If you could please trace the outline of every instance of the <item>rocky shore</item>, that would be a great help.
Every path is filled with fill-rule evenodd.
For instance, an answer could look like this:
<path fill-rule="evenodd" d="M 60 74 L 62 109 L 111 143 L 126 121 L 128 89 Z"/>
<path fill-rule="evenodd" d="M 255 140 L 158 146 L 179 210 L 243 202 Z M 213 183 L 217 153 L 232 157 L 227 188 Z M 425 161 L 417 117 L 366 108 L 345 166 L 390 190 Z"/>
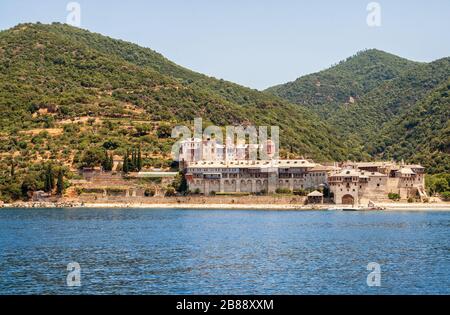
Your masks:
<path fill-rule="evenodd" d="M 0 208 L 77 208 L 84 207 L 84 203 L 68 202 L 17 202 L 19 203 L 5 204 L 0 205 Z"/>
<path fill-rule="evenodd" d="M 241 203 L 237 202 L 233 203 L 215 203 L 211 200 L 207 203 L 189 203 L 179 202 L 175 203 L 171 202 L 147 203 L 113 202 L 89 202 L 91 203 L 78 202 L 21 202 L 9 204 L 1 204 L 0 208 L 105 208 L 125 208 L 170 209 L 197 209 L 212 210 L 216 209 L 235 210 L 322 210 L 333 209 L 337 205 L 330 204 L 308 205 L 297 203 Z M 390 203 L 379 203 L 378 206 L 388 211 L 450 211 L 450 202 L 422 203 L 411 203 L 394 202 Z"/>

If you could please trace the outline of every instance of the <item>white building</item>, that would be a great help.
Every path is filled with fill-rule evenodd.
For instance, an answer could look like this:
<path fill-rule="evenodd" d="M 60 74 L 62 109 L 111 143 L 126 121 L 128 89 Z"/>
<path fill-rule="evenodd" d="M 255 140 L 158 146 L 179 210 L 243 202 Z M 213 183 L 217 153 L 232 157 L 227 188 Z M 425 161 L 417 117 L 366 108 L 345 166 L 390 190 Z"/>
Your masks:
<path fill-rule="evenodd" d="M 183 166 L 184 166 L 191 162 L 208 161 L 234 161 L 257 160 L 259 150 L 264 150 L 269 158 L 273 158 L 276 152 L 274 143 L 270 140 L 266 141 L 263 145 L 255 144 L 238 143 L 236 144 L 230 139 L 226 139 L 226 144 L 224 145 L 213 139 L 202 140 L 197 138 L 191 138 L 181 142 L 179 154 L 179 160 Z"/>
<path fill-rule="evenodd" d="M 190 191 L 198 191 L 203 194 L 207 195 L 213 192 L 222 192 L 226 193 L 237 192 L 260 193 L 274 193 L 279 188 L 287 189 L 291 191 L 297 190 L 316 189 L 323 187 L 327 183 L 328 171 L 324 168 L 320 169 L 321 166 L 313 162 L 306 160 L 282 160 L 246 161 L 201 161 L 189 163 L 186 169 L 186 177 Z"/>

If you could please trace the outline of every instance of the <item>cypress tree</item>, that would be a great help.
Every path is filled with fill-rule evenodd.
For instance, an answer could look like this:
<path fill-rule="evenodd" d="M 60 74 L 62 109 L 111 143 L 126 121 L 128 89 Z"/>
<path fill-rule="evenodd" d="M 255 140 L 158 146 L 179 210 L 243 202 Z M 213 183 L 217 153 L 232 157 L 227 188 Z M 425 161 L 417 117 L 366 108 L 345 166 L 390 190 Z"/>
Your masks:
<path fill-rule="evenodd" d="M 57 193 L 58 195 L 62 195 L 64 190 L 63 172 L 61 169 L 58 173 L 57 188 Z"/>
<path fill-rule="evenodd" d="M 180 182 L 180 183 L 178 191 L 182 193 L 186 193 L 188 189 L 187 181 L 185 176 L 185 172 L 180 172 L 180 177 L 181 175 Z"/>
<path fill-rule="evenodd" d="M 49 177 L 47 171 L 45 174 L 44 186 L 44 190 L 45 192 L 49 192 L 51 189 L 50 190 Z"/>
<path fill-rule="evenodd" d="M 129 151 L 127 150 L 125 157 L 124 155 L 123 165 L 122 169 L 124 173 L 128 173 L 129 171 L 129 160 L 128 155 L 129 157 Z"/>
<path fill-rule="evenodd" d="M 141 171 L 142 169 L 142 162 L 141 147 L 139 147 L 138 150 L 137 165 L 137 171 Z"/>
<path fill-rule="evenodd" d="M 44 188 L 45 192 L 51 192 L 53 189 L 55 184 L 54 181 L 53 172 L 51 166 L 49 165 L 46 170 L 45 175 Z"/>
<path fill-rule="evenodd" d="M 48 169 L 49 183 L 50 191 L 54 189 L 55 187 L 55 181 L 53 172 L 51 164 L 50 166 L 49 164 Z"/>
<path fill-rule="evenodd" d="M 109 158 L 107 150 L 104 150 L 104 157 L 102 163 L 102 167 L 104 171 L 109 171 Z"/>
<path fill-rule="evenodd" d="M 132 164 L 131 169 L 134 171 L 136 171 L 137 168 L 136 151 L 134 147 L 132 150 Z"/>
<path fill-rule="evenodd" d="M 131 153 L 132 156 L 130 162 L 130 167 L 129 167 L 131 171 L 135 171 L 136 167 L 136 162 L 135 164 L 136 160 L 135 150 L 136 149 L 132 148 Z"/>
<path fill-rule="evenodd" d="M 105 165 L 106 163 L 106 170 L 108 171 L 112 171 L 114 163 L 113 158 L 113 154 L 111 153 L 110 155 L 106 154 L 105 161 L 106 159 Z"/>

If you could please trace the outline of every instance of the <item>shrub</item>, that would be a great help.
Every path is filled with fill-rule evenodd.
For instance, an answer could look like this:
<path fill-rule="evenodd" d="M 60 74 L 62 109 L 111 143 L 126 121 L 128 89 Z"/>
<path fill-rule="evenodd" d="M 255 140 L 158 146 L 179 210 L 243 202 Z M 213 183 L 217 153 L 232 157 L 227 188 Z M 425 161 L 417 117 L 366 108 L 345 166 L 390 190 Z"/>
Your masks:
<path fill-rule="evenodd" d="M 174 196 L 176 195 L 176 191 L 175 188 L 174 188 L 170 186 L 168 187 L 167 188 L 165 194 L 165 196 L 169 197 Z"/>
<path fill-rule="evenodd" d="M 389 193 L 388 196 L 389 199 L 396 201 L 400 200 L 400 195 L 396 193 Z"/>
<path fill-rule="evenodd" d="M 172 128 L 167 124 L 163 124 L 158 127 L 157 134 L 158 138 L 163 139 L 170 138 L 171 136 Z"/>
<path fill-rule="evenodd" d="M 286 188 L 277 188 L 276 191 L 277 194 L 290 194 L 293 192 L 290 189 Z"/>
<path fill-rule="evenodd" d="M 296 191 L 295 189 L 293 193 L 296 195 L 302 196 L 306 196 L 307 195 L 307 191 L 303 189 L 297 189 Z"/>
<path fill-rule="evenodd" d="M 441 196 L 444 201 L 450 201 L 450 191 L 444 191 L 446 192 L 443 192 L 442 191 Z"/>

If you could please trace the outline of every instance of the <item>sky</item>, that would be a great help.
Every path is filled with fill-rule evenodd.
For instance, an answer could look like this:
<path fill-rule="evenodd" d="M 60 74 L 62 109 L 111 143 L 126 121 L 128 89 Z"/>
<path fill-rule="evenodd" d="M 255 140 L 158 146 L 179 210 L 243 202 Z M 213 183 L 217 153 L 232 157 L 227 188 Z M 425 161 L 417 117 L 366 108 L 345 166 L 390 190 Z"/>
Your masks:
<path fill-rule="evenodd" d="M 323 0 L 161 0 L 78 0 L 80 7 L 80 27 L 88 30 L 139 44 L 157 51 L 178 64 L 201 73 L 231 81 L 256 89 L 260 89 L 294 80 L 299 76 L 322 70 L 364 49 L 377 48 L 412 60 L 427 62 L 450 55 L 450 0 L 378 0 L 376 8 L 368 4 L 374 1 L 362 0 L 347 0 L 343 1 Z M 66 22 L 70 12 L 66 10 L 69 0 L 0 0 L 0 31 L 25 22 Z"/>

